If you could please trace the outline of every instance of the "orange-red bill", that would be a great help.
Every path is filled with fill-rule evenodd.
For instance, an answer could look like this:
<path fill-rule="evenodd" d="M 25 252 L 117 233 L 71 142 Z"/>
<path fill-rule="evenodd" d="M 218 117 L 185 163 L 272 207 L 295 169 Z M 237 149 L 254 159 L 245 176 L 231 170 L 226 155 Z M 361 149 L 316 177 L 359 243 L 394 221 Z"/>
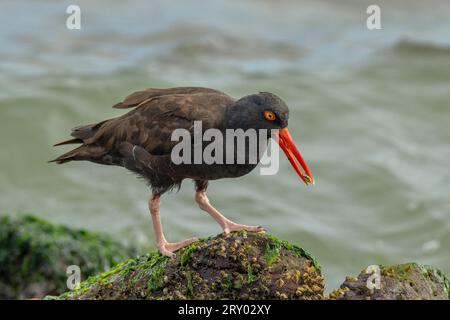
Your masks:
<path fill-rule="evenodd" d="M 287 128 L 282 128 L 279 132 L 275 133 L 276 138 L 279 145 L 286 155 L 291 164 L 299 176 L 306 185 L 310 183 L 314 185 L 315 183 L 313 176 L 307 165 L 300 152 L 297 148 L 294 141 L 291 136 Z M 301 172 L 300 166 L 301 166 L 306 173 Z"/>

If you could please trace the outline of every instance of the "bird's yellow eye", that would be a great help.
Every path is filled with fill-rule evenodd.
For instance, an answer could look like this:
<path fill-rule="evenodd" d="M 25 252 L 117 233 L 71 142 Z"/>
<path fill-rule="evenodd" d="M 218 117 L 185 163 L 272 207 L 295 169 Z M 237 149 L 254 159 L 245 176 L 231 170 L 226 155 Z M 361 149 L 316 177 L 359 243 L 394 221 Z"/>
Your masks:
<path fill-rule="evenodd" d="M 264 117 L 266 120 L 273 121 L 276 119 L 276 116 L 274 112 L 270 111 L 265 111 L 264 113 Z"/>

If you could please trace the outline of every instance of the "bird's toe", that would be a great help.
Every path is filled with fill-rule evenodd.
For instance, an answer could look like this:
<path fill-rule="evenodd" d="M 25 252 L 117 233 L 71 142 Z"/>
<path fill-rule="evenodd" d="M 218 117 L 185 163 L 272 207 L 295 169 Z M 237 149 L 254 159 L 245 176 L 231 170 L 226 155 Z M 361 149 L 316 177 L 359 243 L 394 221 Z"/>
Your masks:
<path fill-rule="evenodd" d="M 256 232 L 265 232 L 266 230 L 264 227 L 260 226 L 258 226 Z"/>
<path fill-rule="evenodd" d="M 162 246 L 158 247 L 159 252 L 163 255 L 169 257 L 171 259 L 173 259 L 175 257 L 175 253 L 169 250 L 167 250 L 165 246 Z"/>
<path fill-rule="evenodd" d="M 198 241 L 198 238 L 194 237 L 179 242 L 173 243 L 165 243 L 159 246 L 159 250 L 162 254 L 167 256 L 171 258 L 175 257 L 175 252 L 183 248 L 188 246 L 197 241 Z"/>

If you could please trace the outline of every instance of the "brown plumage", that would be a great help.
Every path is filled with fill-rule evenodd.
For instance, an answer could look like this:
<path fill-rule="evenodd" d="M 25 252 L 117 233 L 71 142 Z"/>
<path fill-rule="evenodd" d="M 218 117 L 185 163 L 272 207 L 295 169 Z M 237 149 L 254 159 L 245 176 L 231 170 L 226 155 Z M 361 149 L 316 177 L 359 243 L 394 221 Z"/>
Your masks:
<path fill-rule="evenodd" d="M 283 129 L 281 146 L 305 183 L 313 182 L 310 172 L 297 150 L 288 150 L 293 143 L 286 129 L 289 111 L 285 103 L 278 97 L 270 93 L 263 93 L 247 96 L 237 101 L 224 93 L 213 89 L 198 87 L 179 87 L 164 89 L 148 89 L 135 92 L 112 107 L 120 109 L 134 108 L 127 113 L 119 117 L 84 126 L 74 128 L 71 134 L 72 138 L 54 145 L 82 144 L 76 148 L 51 161 L 61 164 L 71 161 L 84 160 L 100 164 L 122 166 L 146 179 L 151 187 L 153 194 L 149 202 L 159 250 L 165 255 L 172 256 L 174 251 L 191 243 L 195 239 L 189 239 L 172 245 L 165 240 L 159 218 L 159 201 L 161 194 L 174 187 L 179 186 L 184 179 L 189 178 L 196 182 L 196 199 L 201 209 L 205 210 L 221 225 L 225 232 L 240 230 L 261 231 L 261 227 L 248 226 L 237 224 L 227 219 L 211 206 L 205 192 L 209 180 L 241 176 L 251 171 L 257 164 L 203 164 L 199 165 L 189 164 L 174 165 L 171 160 L 171 150 L 178 142 L 170 140 L 174 129 L 186 129 L 193 135 L 194 121 L 201 121 L 203 131 L 214 128 L 223 132 L 227 129 Z M 291 159 L 295 156 L 306 171 L 306 175 L 302 174 L 297 164 Z M 263 115 L 268 111 L 274 114 L 274 119 L 265 119 Z M 264 151 L 259 149 L 258 161 Z"/>
<path fill-rule="evenodd" d="M 179 168 L 169 168 L 170 163 L 169 159 L 171 150 L 177 142 L 171 140 L 172 130 L 183 128 L 192 131 L 194 121 L 202 121 L 203 130 L 210 128 L 219 128 L 223 126 L 226 113 L 226 108 L 234 103 L 234 99 L 219 91 L 207 88 L 195 87 L 179 87 L 166 89 L 149 89 L 133 93 L 125 98 L 124 101 L 112 106 L 119 109 L 134 108 L 123 116 L 72 129 L 72 139 L 58 143 L 54 146 L 75 143 L 83 143 L 79 147 L 64 154 L 51 161 L 60 164 L 75 160 L 85 160 L 101 164 L 122 166 L 146 178 L 156 193 L 161 193 L 181 183 L 185 175 L 196 178 L 193 173 L 186 172 L 179 174 Z M 142 163 L 136 162 L 132 153 L 133 146 L 138 146 L 140 151 L 141 159 L 147 157 L 153 161 L 159 163 L 159 171 L 158 177 L 142 167 Z"/>

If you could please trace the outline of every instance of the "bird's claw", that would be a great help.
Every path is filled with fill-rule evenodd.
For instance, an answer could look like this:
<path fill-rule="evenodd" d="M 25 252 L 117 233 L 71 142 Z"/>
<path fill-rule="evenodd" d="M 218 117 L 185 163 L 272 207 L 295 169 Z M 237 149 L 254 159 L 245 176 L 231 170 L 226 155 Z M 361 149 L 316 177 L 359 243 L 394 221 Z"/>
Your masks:
<path fill-rule="evenodd" d="M 188 239 L 178 242 L 174 243 L 164 242 L 160 244 L 158 244 L 158 249 L 161 254 L 168 257 L 172 259 L 176 256 L 175 251 L 177 251 L 183 248 L 188 246 L 194 242 L 195 242 L 199 239 L 195 237 Z"/>

